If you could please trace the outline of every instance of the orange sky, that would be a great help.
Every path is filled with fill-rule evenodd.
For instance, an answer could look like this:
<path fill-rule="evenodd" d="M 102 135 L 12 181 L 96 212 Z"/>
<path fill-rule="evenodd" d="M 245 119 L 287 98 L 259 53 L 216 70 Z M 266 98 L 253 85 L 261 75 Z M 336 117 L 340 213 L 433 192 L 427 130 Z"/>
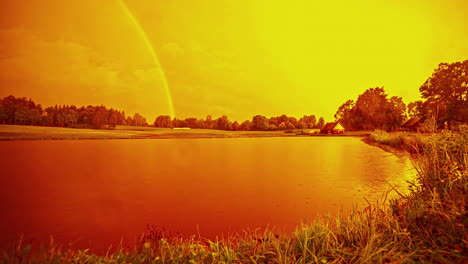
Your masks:
<path fill-rule="evenodd" d="M 170 114 L 170 106 L 164 80 L 166 76 L 176 116 L 180 118 L 228 115 L 233 120 L 243 121 L 258 113 L 268 116 L 284 114 L 300 117 L 305 114 L 315 114 L 331 120 L 338 106 L 348 99 L 354 99 L 368 87 L 384 86 L 389 95 L 403 96 L 405 103 L 418 99 L 418 89 L 440 62 L 453 62 L 468 59 L 468 4 L 465 0 L 325 1 L 261 1 L 207 0 L 187 1 L 125 0 L 126 5 L 141 27 L 137 28 L 118 0 L 87 0 L 73 1 L 51 0 L 2 1 L 0 15 L 0 98 L 10 95 L 30 97 L 46 106 L 57 104 L 95 105 L 100 104 L 124 110 L 129 114 L 140 112 L 152 123 L 157 114 Z M 155 63 L 148 44 L 152 46 L 159 61 Z"/>

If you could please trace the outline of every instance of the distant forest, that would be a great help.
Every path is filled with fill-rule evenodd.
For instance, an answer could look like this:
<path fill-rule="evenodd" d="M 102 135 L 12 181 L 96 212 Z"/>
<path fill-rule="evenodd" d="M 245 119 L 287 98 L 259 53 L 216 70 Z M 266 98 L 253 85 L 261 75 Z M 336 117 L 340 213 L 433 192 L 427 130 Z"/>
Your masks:
<path fill-rule="evenodd" d="M 336 121 L 340 121 L 346 130 L 371 130 L 378 129 L 390 131 L 398 129 L 403 122 L 409 118 L 416 117 L 431 116 L 434 123 L 449 122 L 468 123 L 468 60 L 448 64 L 442 62 L 434 72 L 419 89 L 424 100 L 416 101 L 405 105 L 401 97 L 388 97 L 383 87 L 369 88 L 355 100 L 348 100 L 340 106 L 334 116 Z M 113 128 L 118 125 L 137 126 L 150 126 L 145 118 L 137 113 L 132 116 L 126 116 L 125 112 L 102 106 L 85 106 L 64 105 L 44 108 L 30 99 L 24 98 L 17 98 L 11 95 L 0 100 L 0 124 L 84 128 Z M 180 128 L 184 127 L 205 129 L 257 131 L 277 130 L 310 129 L 322 128 L 326 121 L 321 117 L 317 119 L 315 115 L 304 116 L 298 119 L 284 115 L 268 118 L 261 115 L 255 115 L 252 119 L 240 123 L 236 121 L 232 122 L 224 115 L 216 119 L 209 115 L 204 119 L 191 118 L 179 119 L 164 115 L 159 115 L 152 125 L 156 127 L 171 128 Z"/>
<path fill-rule="evenodd" d="M 50 107 L 44 108 L 30 99 L 23 98 L 17 98 L 11 95 L 0 100 L 0 124 L 15 125 L 49 126 L 54 127 L 92 128 L 114 127 L 118 125 L 143 126 L 147 125 L 146 119 L 137 113 L 132 117 L 126 117 L 124 112 L 113 109 L 109 109 L 104 106 L 97 106 L 77 107 L 73 105 L 67 105 Z"/>
<path fill-rule="evenodd" d="M 0 124 L 13 125 L 23 125 L 80 128 L 113 128 L 118 125 L 137 126 L 149 126 L 145 118 L 137 113 L 132 116 L 126 116 L 124 111 L 117 110 L 103 106 L 83 106 L 79 107 L 72 105 L 57 106 L 44 108 L 30 99 L 24 98 L 17 98 L 11 95 L 0 100 Z M 183 119 L 171 118 L 165 114 L 157 117 L 153 125 L 154 127 L 175 128 L 180 128 L 184 127 L 208 129 L 229 130 L 255 130 L 259 131 L 272 130 L 304 129 L 311 128 L 321 128 L 325 123 L 322 117 L 318 119 L 313 115 L 303 117 L 298 119 L 284 115 L 276 117 L 267 118 L 261 115 L 254 116 L 251 121 L 247 120 L 239 124 L 237 121 L 231 122 L 228 117 L 224 115 L 216 119 L 209 115 L 204 119 L 190 118 Z"/>

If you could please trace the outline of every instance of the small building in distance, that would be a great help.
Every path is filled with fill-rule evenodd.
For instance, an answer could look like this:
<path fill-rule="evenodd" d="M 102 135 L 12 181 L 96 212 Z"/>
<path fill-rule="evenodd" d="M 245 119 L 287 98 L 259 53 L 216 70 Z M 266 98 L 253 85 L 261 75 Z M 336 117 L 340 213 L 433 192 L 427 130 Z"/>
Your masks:
<path fill-rule="evenodd" d="M 326 123 L 320 131 L 321 134 L 343 134 L 345 130 L 344 128 L 339 121 L 335 122 Z"/>
<path fill-rule="evenodd" d="M 401 125 L 401 130 L 404 130 L 416 132 L 419 131 L 420 128 L 422 124 L 426 119 L 426 117 L 413 117 L 408 120 Z"/>

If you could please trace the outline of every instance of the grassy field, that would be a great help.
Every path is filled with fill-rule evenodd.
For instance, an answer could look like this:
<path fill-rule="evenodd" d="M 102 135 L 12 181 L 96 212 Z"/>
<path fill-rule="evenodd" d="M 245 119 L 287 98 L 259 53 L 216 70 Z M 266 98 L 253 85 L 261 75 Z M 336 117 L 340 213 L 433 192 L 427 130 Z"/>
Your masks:
<path fill-rule="evenodd" d="M 408 195 L 402 195 L 388 202 L 383 201 L 355 211 L 351 214 L 334 217 L 325 216 L 308 225 L 298 227 L 294 233 L 280 236 L 272 231 L 235 236 L 216 241 L 211 241 L 195 237 L 186 239 L 157 232 L 148 233 L 132 248 L 121 248 L 102 255 L 97 255 L 88 250 L 67 249 L 52 244 L 32 254 L 31 245 L 19 243 L 0 254 L 0 263 L 468 263 L 468 214 L 466 209 L 468 205 L 468 177 L 466 168 L 468 159 L 468 131 L 461 133 L 451 133 L 437 134 L 428 138 L 422 146 L 423 151 L 414 154 L 418 178 L 413 184 Z"/>
<path fill-rule="evenodd" d="M 290 131 L 293 133 L 285 133 L 285 131 L 230 131 L 203 129 L 195 129 L 181 130 L 164 128 L 146 127 L 118 126 L 114 129 L 81 129 L 53 127 L 27 126 L 9 125 L 0 125 L 0 140 L 38 140 L 61 139 L 155 139 L 178 138 L 228 138 L 251 137 L 280 137 L 303 136 L 309 135 L 298 135 L 300 131 Z M 367 132 L 349 132 L 343 136 L 363 136 Z M 341 136 L 339 135 L 330 135 L 333 136 Z"/>

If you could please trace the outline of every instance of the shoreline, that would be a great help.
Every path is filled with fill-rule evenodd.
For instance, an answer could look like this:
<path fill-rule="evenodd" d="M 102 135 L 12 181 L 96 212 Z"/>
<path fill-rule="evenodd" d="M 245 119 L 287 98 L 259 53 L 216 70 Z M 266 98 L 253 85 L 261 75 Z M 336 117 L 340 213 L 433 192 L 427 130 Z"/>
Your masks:
<path fill-rule="evenodd" d="M 284 131 L 230 131 L 206 129 L 175 130 L 167 128 L 143 127 L 133 127 L 119 126 L 115 129 L 98 129 L 76 128 L 47 127 L 37 126 L 0 125 L 0 141 L 44 140 L 104 140 L 127 139 L 188 139 L 211 138 L 251 138 L 274 137 L 368 137 L 370 132 L 366 131 L 346 132 L 343 134 L 330 135 L 324 134 L 305 134 L 298 130 L 292 133 L 287 133 Z"/>

